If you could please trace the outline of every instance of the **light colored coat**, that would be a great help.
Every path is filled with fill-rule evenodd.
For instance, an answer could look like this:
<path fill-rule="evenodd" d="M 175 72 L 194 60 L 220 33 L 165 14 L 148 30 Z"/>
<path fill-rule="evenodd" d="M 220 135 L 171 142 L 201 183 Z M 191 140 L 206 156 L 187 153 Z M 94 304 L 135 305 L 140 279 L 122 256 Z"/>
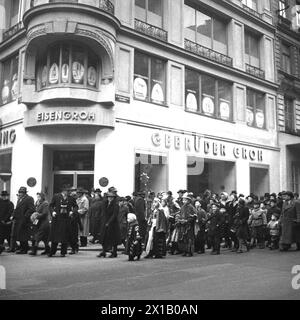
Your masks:
<path fill-rule="evenodd" d="M 89 234 L 89 218 L 88 214 L 89 206 L 89 201 L 85 195 L 84 195 L 76 199 L 78 208 L 78 212 L 80 217 L 82 226 L 83 226 L 83 230 L 79 232 L 79 235 L 85 237 L 87 237 Z"/>

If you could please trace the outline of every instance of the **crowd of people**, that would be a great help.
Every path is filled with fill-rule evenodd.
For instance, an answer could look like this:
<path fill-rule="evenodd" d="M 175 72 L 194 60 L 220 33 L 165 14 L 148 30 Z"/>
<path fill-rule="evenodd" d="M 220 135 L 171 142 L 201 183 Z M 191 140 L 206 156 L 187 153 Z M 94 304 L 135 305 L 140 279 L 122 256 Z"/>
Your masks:
<path fill-rule="evenodd" d="M 2 191 L 0 202 L 0 254 L 4 251 L 19 254 L 37 255 L 39 245 L 42 241 L 44 249 L 41 255 L 54 256 L 60 243 L 60 256 L 65 257 L 67 253 L 77 254 L 80 248 L 96 243 L 101 244 L 101 250 L 97 257 L 104 258 L 110 253 L 109 258 L 115 258 L 118 254 L 118 246 L 122 245 L 123 253 L 127 254 L 129 260 L 140 259 L 144 252 L 144 258 L 164 258 L 168 254 L 180 254 L 186 257 L 192 257 L 195 253 L 204 254 L 208 249 L 213 256 L 221 253 L 221 247 L 239 253 L 246 252 L 254 248 L 287 251 L 295 244 L 296 250 L 300 251 L 300 202 L 298 194 L 288 191 L 271 194 L 267 193 L 262 197 L 252 194 L 246 197 L 233 191 L 229 194 L 225 192 L 217 194 L 207 190 L 202 194 L 197 196 L 186 190 L 179 190 L 177 198 L 170 192 L 143 192 L 133 193 L 132 196 L 120 197 L 115 187 L 110 187 L 103 197 L 100 189 L 93 189 L 90 193 L 82 188 L 75 189 L 64 186 L 60 193 L 54 195 L 50 203 L 43 192 L 37 193 L 36 203 L 28 193 L 26 187 L 20 187 L 16 206 L 11 202 L 7 191 Z M 5 251 L 5 240 L 8 246 Z"/>

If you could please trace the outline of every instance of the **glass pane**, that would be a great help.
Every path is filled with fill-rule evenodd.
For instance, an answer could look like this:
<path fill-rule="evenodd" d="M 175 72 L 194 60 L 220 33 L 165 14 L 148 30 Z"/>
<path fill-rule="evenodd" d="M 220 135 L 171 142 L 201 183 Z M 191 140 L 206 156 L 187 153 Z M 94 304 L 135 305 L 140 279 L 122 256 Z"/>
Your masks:
<path fill-rule="evenodd" d="M 76 171 L 85 170 L 93 171 L 94 169 L 94 151 L 60 151 L 58 150 L 53 152 L 53 170 L 55 171 L 72 170 Z"/>
<path fill-rule="evenodd" d="M 0 154 L 0 173 L 11 173 L 11 164 L 12 154 L 10 153 L 6 153 L 4 154 Z"/>
<path fill-rule="evenodd" d="M 189 6 L 185 5 L 184 8 L 184 28 L 185 32 L 184 37 L 194 42 L 196 42 L 196 13 L 195 9 Z"/>
<path fill-rule="evenodd" d="M 197 43 L 206 47 L 211 48 L 212 46 L 212 38 L 211 40 L 212 32 L 212 18 L 198 11 L 197 12 Z"/>
<path fill-rule="evenodd" d="M 12 100 L 16 100 L 18 96 L 18 56 L 12 59 L 12 66 L 11 83 L 11 96 Z"/>
<path fill-rule="evenodd" d="M 11 77 L 10 73 L 11 67 L 11 59 L 9 59 L 4 62 L 3 61 L 2 69 L 3 75 L 2 75 L 1 94 L 1 100 L 2 104 L 5 104 L 11 101 Z"/>
<path fill-rule="evenodd" d="M 214 78 L 207 75 L 201 75 L 201 80 L 202 100 L 202 112 L 211 115 L 215 113 L 215 105 L 214 107 L 215 101 L 215 88 L 216 90 L 215 84 L 216 82 Z"/>
<path fill-rule="evenodd" d="M 149 71 L 148 70 L 148 63 L 149 59 L 148 56 L 138 52 L 135 52 L 134 70 L 134 74 L 145 78 L 148 78 Z"/>
<path fill-rule="evenodd" d="M 255 105 L 255 95 L 253 91 L 249 89 L 247 89 L 247 106 L 249 106 L 254 107 Z"/>
<path fill-rule="evenodd" d="M 218 52 L 225 54 L 227 54 L 227 32 L 226 28 L 227 28 L 226 24 L 221 21 L 214 19 L 213 22 L 213 37 L 214 41 L 213 45 L 213 49 Z"/>
<path fill-rule="evenodd" d="M 54 85 L 58 83 L 59 79 L 59 62 L 60 50 L 60 46 L 58 45 L 56 46 L 51 48 L 50 51 L 50 61 L 49 80 L 48 78 L 49 82 L 50 85 Z"/>
<path fill-rule="evenodd" d="M 230 83 L 220 80 L 218 80 L 218 89 L 219 105 L 219 109 L 220 117 L 223 119 L 228 120 L 232 118 L 232 86 Z"/>
<path fill-rule="evenodd" d="M 70 63 L 70 51 L 69 46 L 63 46 L 62 53 L 62 61 L 61 78 L 61 82 L 64 83 L 69 83 L 70 69 L 69 71 Z"/>
<path fill-rule="evenodd" d="M 37 84 L 37 88 L 38 90 L 42 88 L 46 87 L 47 83 L 48 76 L 47 59 L 47 54 L 46 52 L 41 54 L 40 55 L 38 62 L 37 61 L 38 67 L 38 73 Z"/>
<path fill-rule="evenodd" d="M 97 81 L 98 77 L 97 72 L 98 74 L 97 67 L 97 58 L 94 54 L 90 53 L 88 55 L 88 67 L 87 82 L 88 86 L 94 87 L 94 89 L 97 85 Z"/>
<path fill-rule="evenodd" d="M 186 107 L 187 109 L 196 111 L 198 110 L 199 96 L 199 76 L 197 72 L 190 70 L 186 69 L 185 72 L 185 77 L 186 103 Z"/>
<path fill-rule="evenodd" d="M 55 193 L 59 193 L 61 192 L 61 188 L 65 186 L 72 187 L 74 186 L 74 175 L 72 174 L 55 174 L 54 176 L 53 191 L 54 195 Z"/>
<path fill-rule="evenodd" d="M 84 66 L 84 51 L 81 47 L 77 46 L 73 46 L 72 51 L 72 83 L 79 84 L 83 84 L 84 80 L 85 69 Z"/>
<path fill-rule="evenodd" d="M 147 23 L 162 28 L 162 21 L 163 13 L 161 0 L 148 0 L 148 6 L 147 19 Z"/>
<path fill-rule="evenodd" d="M 164 96 L 165 80 L 165 62 L 159 59 L 157 59 L 153 58 L 152 60 L 151 58 L 151 100 L 154 102 L 159 103 L 163 103 L 165 100 Z"/>
<path fill-rule="evenodd" d="M 78 174 L 77 177 L 77 188 L 82 188 L 90 192 L 94 185 L 94 175 L 92 174 Z"/>
<path fill-rule="evenodd" d="M 146 21 L 146 0 L 135 0 L 135 17 L 140 20 L 142 21 Z"/>
<path fill-rule="evenodd" d="M 135 5 L 141 8 L 145 9 L 146 7 L 146 0 L 135 0 Z"/>
<path fill-rule="evenodd" d="M 149 82 L 149 57 L 145 55 L 137 52 L 135 53 L 134 70 L 134 94 L 135 98 L 139 99 L 144 100 L 148 99 L 149 93 L 148 94 Z"/>
<path fill-rule="evenodd" d="M 20 0 L 12 0 L 10 1 L 11 3 L 11 14 L 10 27 L 11 27 L 17 24 L 18 22 L 19 5 Z"/>

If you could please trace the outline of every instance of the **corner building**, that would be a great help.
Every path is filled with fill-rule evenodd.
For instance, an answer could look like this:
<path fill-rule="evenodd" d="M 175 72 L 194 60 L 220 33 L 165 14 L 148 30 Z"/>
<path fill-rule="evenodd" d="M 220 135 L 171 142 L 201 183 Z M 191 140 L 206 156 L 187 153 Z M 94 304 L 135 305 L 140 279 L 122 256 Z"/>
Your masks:
<path fill-rule="evenodd" d="M 65 183 L 90 189 L 98 185 L 99 178 L 106 177 L 109 181 L 108 187 L 115 185 L 121 195 L 131 194 L 133 190 L 176 191 L 180 188 L 186 188 L 198 194 L 208 188 L 216 192 L 236 190 L 247 195 L 251 191 L 260 194 L 280 191 L 280 174 L 276 103 L 278 86 L 276 79 L 274 50 L 276 28 L 274 24 L 270 1 L 248 1 L 232 0 L 220 1 L 146 0 L 10 1 L 1 0 L 0 5 L 0 28 L 2 32 L 0 40 L 1 82 L 0 130 L 1 134 L 0 153 L 0 189 L 8 189 L 14 197 L 19 186 L 27 184 L 31 195 L 42 189 L 49 198 Z"/>

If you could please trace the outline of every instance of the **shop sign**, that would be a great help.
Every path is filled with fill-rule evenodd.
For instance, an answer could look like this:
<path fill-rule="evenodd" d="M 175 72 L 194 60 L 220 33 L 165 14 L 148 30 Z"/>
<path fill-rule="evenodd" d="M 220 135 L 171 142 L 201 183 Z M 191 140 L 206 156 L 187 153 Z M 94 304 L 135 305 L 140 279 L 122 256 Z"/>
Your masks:
<path fill-rule="evenodd" d="M 75 120 L 90 121 L 94 121 L 95 119 L 95 113 L 91 112 L 81 111 L 82 112 L 72 111 L 55 111 L 51 112 L 39 112 L 37 115 L 37 120 L 38 122 L 42 122 L 62 120 Z"/>
<path fill-rule="evenodd" d="M 264 126 L 265 119 L 264 118 L 264 113 L 260 111 L 256 112 L 256 124 L 258 128 L 263 128 Z"/>
<path fill-rule="evenodd" d="M 67 64 L 63 64 L 62 67 L 61 74 L 61 78 L 63 83 L 67 83 L 69 80 L 69 65 Z"/>
<path fill-rule="evenodd" d="M 81 83 L 83 79 L 84 73 L 84 67 L 81 63 L 77 62 L 73 62 L 72 68 L 72 72 L 73 78 L 76 84 L 77 83 Z"/>
<path fill-rule="evenodd" d="M 221 102 L 220 105 L 220 114 L 221 118 L 225 120 L 229 120 L 230 118 L 230 107 L 228 103 L 226 102 Z"/>
<path fill-rule="evenodd" d="M 105 187 L 109 184 L 109 180 L 105 177 L 101 177 L 103 178 L 99 179 L 99 184 L 101 187 Z"/>
<path fill-rule="evenodd" d="M 91 86 L 95 86 L 97 77 L 97 73 L 95 68 L 91 66 L 91 67 L 88 68 L 88 72 L 87 79 L 89 85 Z"/>
<path fill-rule="evenodd" d="M 214 104 L 213 100 L 209 97 L 204 97 L 206 98 L 203 98 L 202 104 L 202 108 L 204 113 L 212 115 L 213 113 L 214 115 Z"/>
<path fill-rule="evenodd" d="M 118 94 L 115 95 L 115 100 L 119 102 L 128 103 L 130 103 L 130 99 L 129 97 Z"/>
<path fill-rule="evenodd" d="M 29 179 L 28 177 L 27 184 L 28 186 L 33 188 L 34 187 L 36 186 L 37 182 L 37 181 L 34 177 L 30 177 Z"/>
<path fill-rule="evenodd" d="M 16 133 L 15 129 L 10 129 L 12 130 L 0 130 L 0 146 L 4 146 L 15 143 L 16 138 Z"/>
<path fill-rule="evenodd" d="M 189 152 L 195 152 L 200 154 L 204 156 L 211 156 L 219 158 L 229 158 L 246 160 L 253 161 L 263 161 L 263 151 L 257 148 L 253 148 L 245 146 L 242 146 L 231 143 L 222 142 L 218 142 L 213 140 L 209 140 L 199 136 L 179 135 L 174 135 L 167 133 L 163 134 L 158 132 L 152 134 L 152 143 L 157 147 L 163 147 L 167 149 L 183 150 Z"/>
<path fill-rule="evenodd" d="M 246 111 L 246 121 L 249 126 L 252 126 L 254 121 L 254 114 L 252 110 L 248 109 Z"/>
<path fill-rule="evenodd" d="M 186 100 L 186 106 L 188 110 L 197 111 L 198 107 L 197 99 L 194 93 L 189 92 L 187 95 Z"/>
<path fill-rule="evenodd" d="M 157 102 L 160 103 L 164 102 L 164 95 L 163 90 L 160 84 L 158 83 L 156 83 L 153 87 L 151 95 L 151 99 L 153 102 Z"/>
<path fill-rule="evenodd" d="M 58 83 L 59 72 L 59 68 L 57 64 L 55 63 L 53 63 L 50 69 L 49 74 L 49 82 L 50 84 L 54 84 Z"/>

